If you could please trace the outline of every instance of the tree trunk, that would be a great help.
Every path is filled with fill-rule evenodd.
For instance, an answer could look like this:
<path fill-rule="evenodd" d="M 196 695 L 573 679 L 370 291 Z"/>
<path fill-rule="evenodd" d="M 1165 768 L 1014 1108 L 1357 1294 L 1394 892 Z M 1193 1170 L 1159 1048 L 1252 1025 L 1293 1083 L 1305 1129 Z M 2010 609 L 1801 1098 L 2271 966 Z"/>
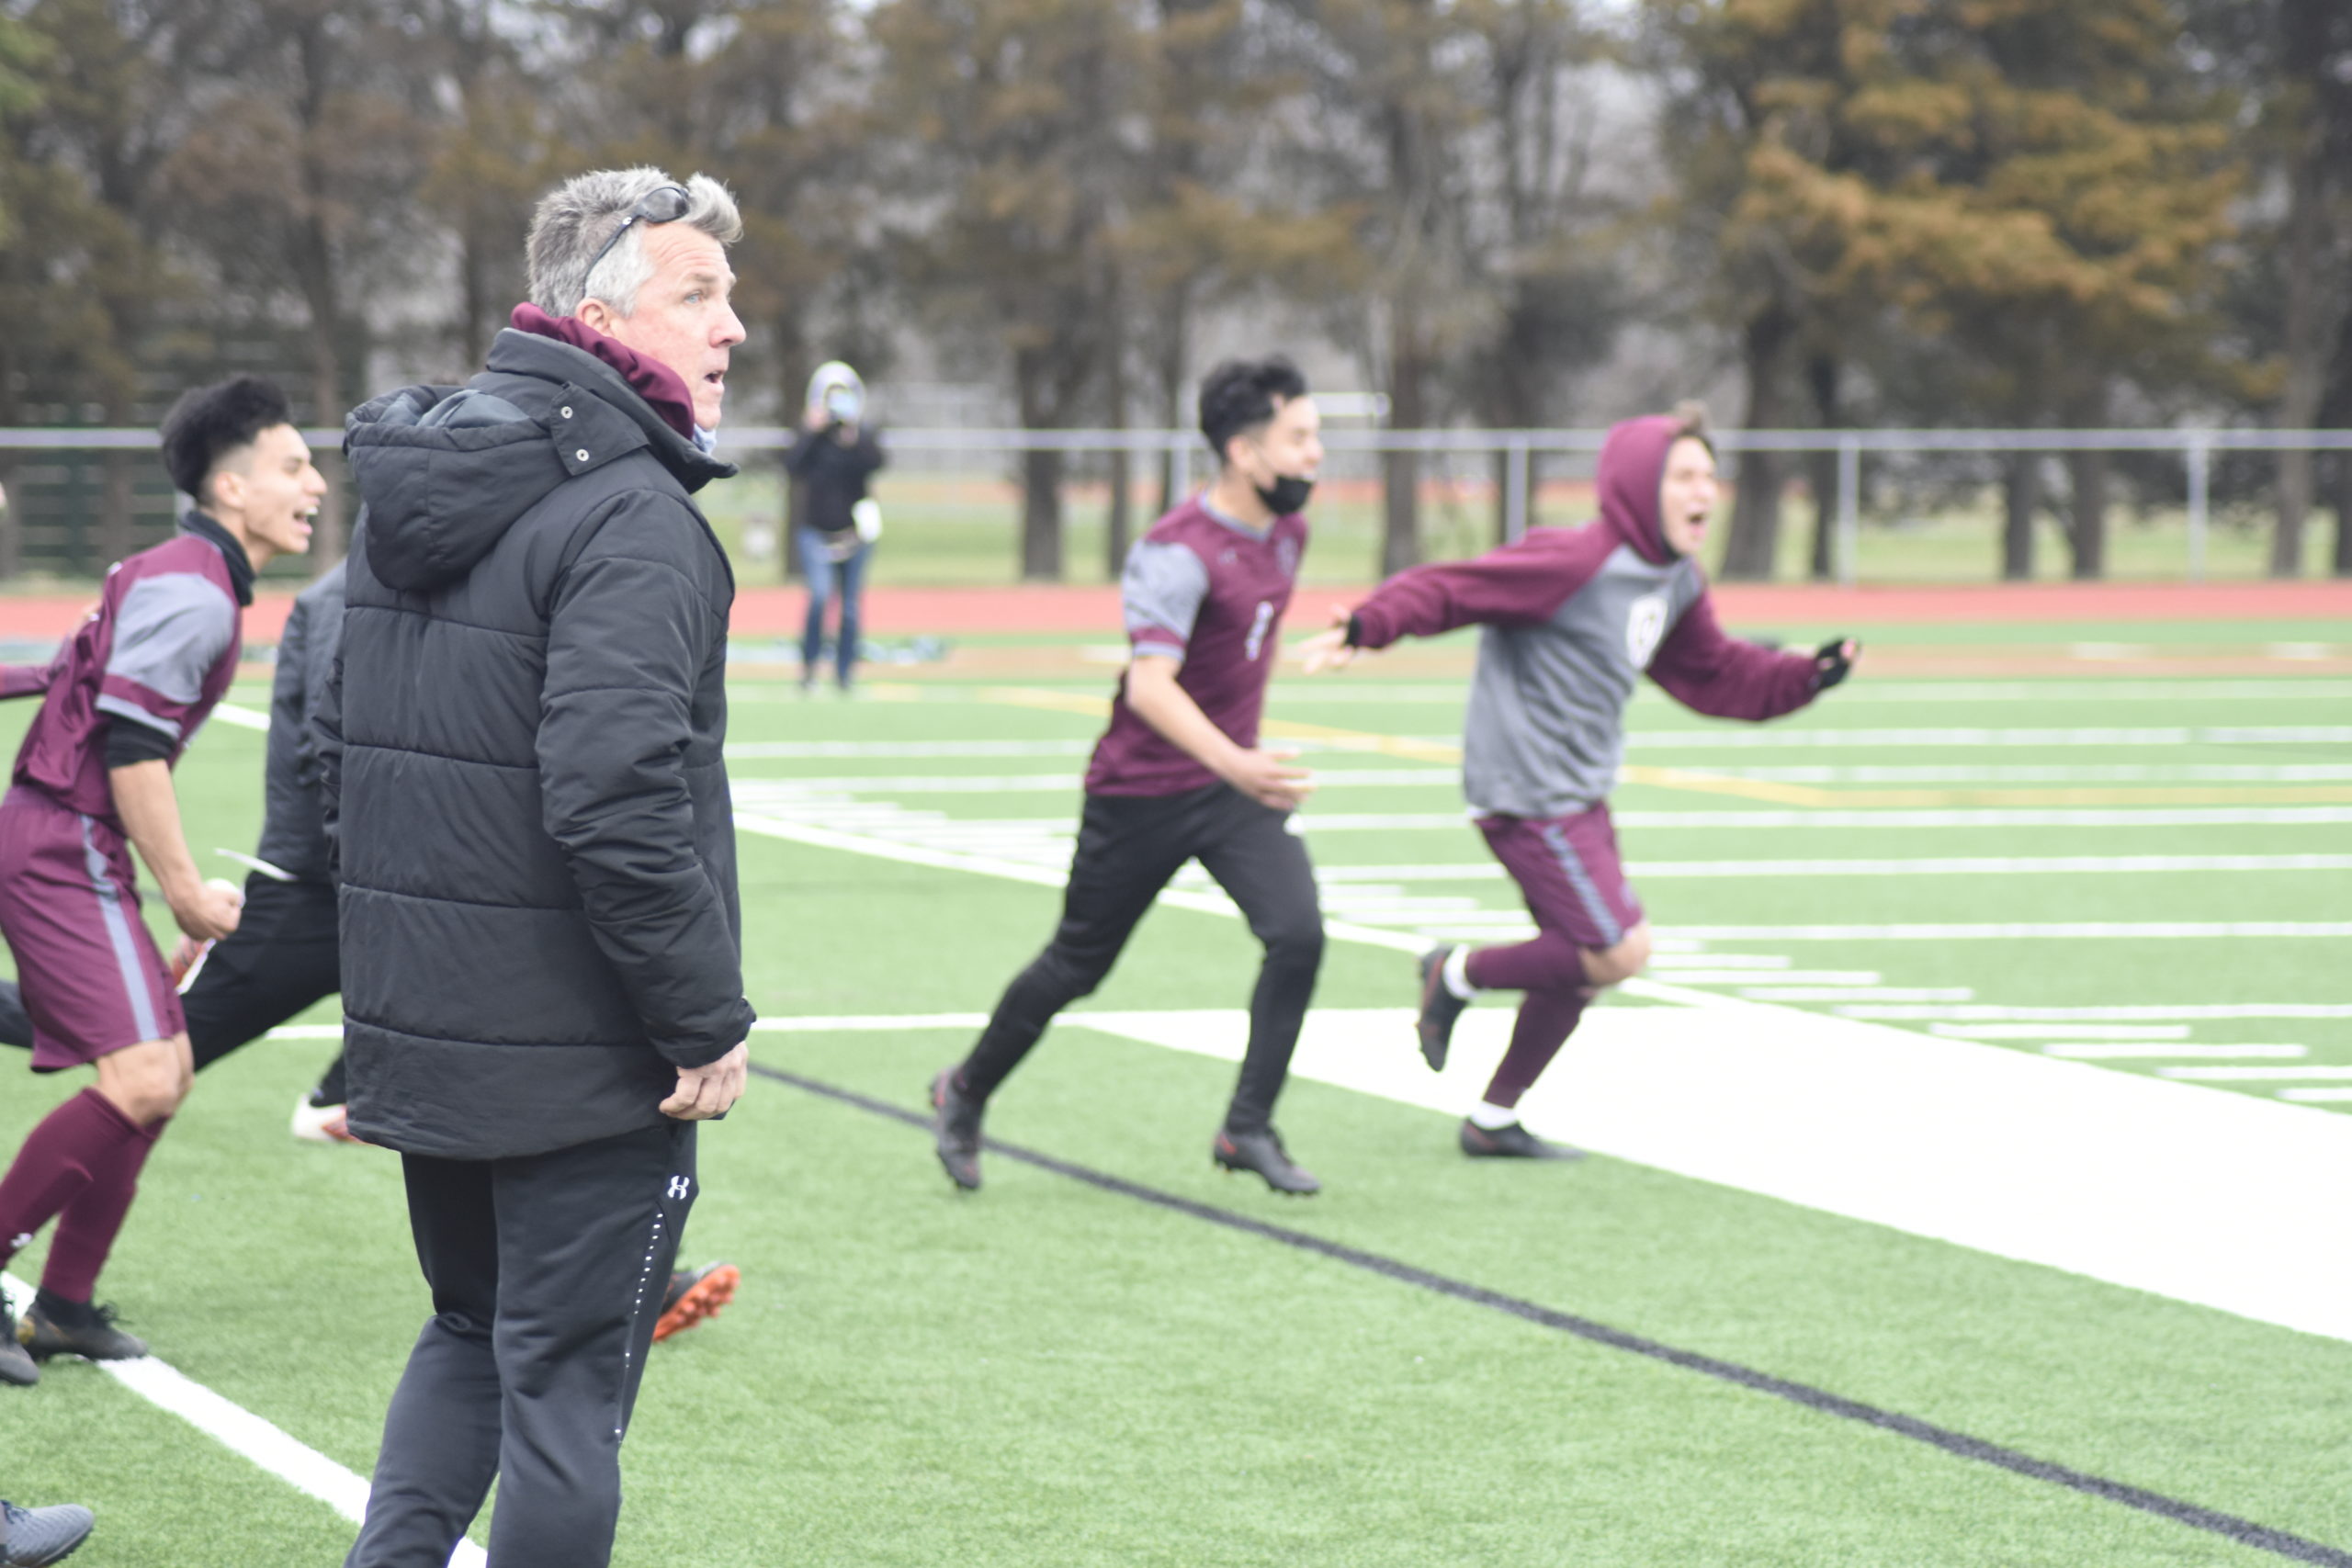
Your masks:
<path fill-rule="evenodd" d="M 1024 452 L 1022 465 L 1023 480 L 1021 571 L 1023 581 L 1059 582 L 1063 573 L 1062 481 L 1065 453 L 1051 450 Z"/>
<path fill-rule="evenodd" d="M 1181 283 L 1170 290 L 1163 307 L 1163 331 L 1158 369 L 1159 401 L 1164 427 L 1172 430 L 1187 428 L 1194 423 L 1184 407 L 1183 392 L 1190 320 L 1191 288 Z M 1171 449 L 1162 455 L 1158 513 L 1164 516 L 1186 499 L 1188 459 L 1184 452 Z"/>
<path fill-rule="evenodd" d="M 1032 450 L 1022 454 L 1021 469 L 1023 485 L 1020 570 L 1024 581 L 1058 581 L 1063 571 L 1062 482 L 1065 455 L 1059 451 Z M 1015 392 L 1023 429 L 1040 430 L 1054 426 L 1046 397 L 1052 371 L 1046 350 L 1030 346 L 1014 352 Z"/>
<path fill-rule="evenodd" d="M 322 575 L 345 556 L 345 474 L 340 452 L 314 451 L 314 461 L 328 483 L 316 514 L 309 557 L 312 576 Z M 340 426 L 345 412 L 333 315 L 315 310 L 309 334 L 311 363 L 312 396 L 316 420 L 323 427 Z"/>
<path fill-rule="evenodd" d="M 2352 451 L 2339 450 L 2335 458 L 2335 526 L 2332 561 L 2332 573 L 2338 578 L 2352 578 Z M 0 570 L 6 570 L 4 561 L 0 561 Z"/>
<path fill-rule="evenodd" d="M 1420 563 L 1419 487 L 1421 466 L 1419 452 L 1392 450 L 1382 453 L 1383 528 L 1379 574 L 1385 578 Z M 1426 373 L 1418 313 L 1408 297 L 1392 305 L 1388 396 L 1391 431 L 1418 431 L 1426 425 L 1425 387 Z"/>
<path fill-rule="evenodd" d="M 17 464 L 12 459 L 0 454 L 0 581 L 13 580 L 22 571 L 22 499 L 11 490 L 17 480 Z"/>
<path fill-rule="evenodd" d="M 108 449 L 100 457 L 101 483 L 97 541 L 101 568 L 109 568 L 132 554 L 136 547 L 132 510 L 131 453 L 118 449 Z"/>
<path fill-rule="evenodd" d="M 2304 110 L 2309 118 L 2289 173 L 2289 208 L 2284 261 L 2282 331 L 2286 367 L 2276 422 L 2284 430 L 2311 428 L 2323 397 L 2335 333 L 2325 320 L 2322 231 L 2325 219 L 2325 121 L 2315 104 Z M 2273 578 L 2292 578 L 2301 575 L 2304 536 L 2313 492 L 2313 455 L 2308 450 L 2280 450 L 2277 455 L 2278 511 L 2267 568 Z"/>
<path fill-rule="evenodd" d="M 1773 573 L 1780 523 L 1783 468 L 1778 454 L 1747 450 L 1739 457 L 1733 513 L 1720 572 L 1724 581 L 1769 581 Z M 1795 323 L 1792 314 L 1776 303 L 1758 314 L 1747 326 L 1744 346 L 1747 389 L 1747 429 L 1778 429 L 1785 424 L 1783 398 L 1786 361 L 1793 341 Z"/>
<path fill-rule="evenodd" d="M 1839 465 L 1837 452 L 1808 453 L 1806 461 L 1813 495 L 1815 513 L 1808 564 L 1809 578 L 1815 581 L 1829 581 L 1836 571 L 1835 550 L 1836 520 L 1844 500 L 1839 491 Z M 1825 432 L 1843 428 L 1843 416 L 1838 403 L 1839 363 L 1828 355 L 1816 354 L 1807 361 L 1807 381 L 1815 406 L 1815 424 Z"/>
<path fill-rule="evenodd" d="M 1105 559 L 1107 579 L 1115 582 L 1123 574 L 1133 530 L 1131 459 L 1129 450 L 1122 445 L 1109 453 L 1108 470 L 1110 491 L 1105 523 Z M 1128 428 L 1128 395 L 1126 346 L 1120 326 L 1123 318 L 1115 292 L 1106 313 L 1104 383 L 1111 428 L 1124 432 Z"/>
<path fill-rule="evenodd" d="M 2000 577 L 2007 581 L 2027 581 L 2032 578 L 2036 529 L 2043 486 L 2043 461 L 2040 454 L 2018 453 L 2006 459 L 2004 479 L 2004 522 L 2001 539 Z"/>
<path fill-rule="evenodd" d="M 2104 451 L 2077 451 L 2068 456 L 2073 494 L 2068 538 L 2072 556 L 2071 576 L 2077 581 L 2099 580 L 2105 576 L 2109 487 L 2110 455 Z"/>

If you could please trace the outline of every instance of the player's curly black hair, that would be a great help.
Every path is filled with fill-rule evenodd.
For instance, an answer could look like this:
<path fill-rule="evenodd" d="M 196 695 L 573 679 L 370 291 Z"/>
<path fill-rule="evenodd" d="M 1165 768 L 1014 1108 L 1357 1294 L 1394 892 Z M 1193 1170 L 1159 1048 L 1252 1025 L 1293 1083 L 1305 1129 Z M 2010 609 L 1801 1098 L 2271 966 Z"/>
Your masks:
<path fill-rule="evenodd" d="M 1199 425 L 1212 448 L 1223 462 L 1227 442 L 1235 435 L 1272 421 L 1281 403 L 1307 394 L 1307 382 L 1294 363 L 1285 356 L 1275 355 L 1261 360 L 1227 359 L 1216 365 L 1203 380 L 1199 396 Z"/>
<path fill-rule="evenodd" d="M 264 430 L 293 422 L 286 394 L 271 382 L 254 376 L 242 376 L 183 393 L 162 422 L 162 458 L 173 484 L 184 493 L 203 500 L 203 485 L 226 454 L 252 444 Z"/>

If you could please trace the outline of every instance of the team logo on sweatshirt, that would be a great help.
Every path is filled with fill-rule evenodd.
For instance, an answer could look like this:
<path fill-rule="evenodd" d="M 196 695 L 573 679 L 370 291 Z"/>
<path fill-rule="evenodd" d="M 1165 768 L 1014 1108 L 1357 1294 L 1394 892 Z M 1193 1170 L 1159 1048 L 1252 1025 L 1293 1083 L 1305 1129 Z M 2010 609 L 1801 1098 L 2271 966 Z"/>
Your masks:
<path fill-rule="evenodd" d="M 1663 593 L 1651 593 L 1635 599 L 1630 607 L 1626 629 L 1626 646 L 1629 658 L 1636 670 L 1645 670 L 1662 639 L 1667 625 L 1668 602 Z"/>
<path fill-rule="evenodd" d="M 1297 571 L 1300 556 L 1299 543 L 1295 539 L 1286 537 L 1278 541 L 1276 547 L 1276 557 L 1279 569 L 1285 577 L 1295 578 Z"/>

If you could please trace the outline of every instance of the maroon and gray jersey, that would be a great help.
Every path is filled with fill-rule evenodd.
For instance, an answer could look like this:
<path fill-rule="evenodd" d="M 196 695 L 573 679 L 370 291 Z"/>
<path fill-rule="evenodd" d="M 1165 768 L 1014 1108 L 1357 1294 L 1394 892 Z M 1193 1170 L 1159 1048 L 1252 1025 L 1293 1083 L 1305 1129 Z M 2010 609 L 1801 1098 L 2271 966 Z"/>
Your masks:
<path fill-rule="evenodd" d="M 15 783 L 36 789 L 62 807 L 118 827 L 105 762 L 107 728 L 119 722 L 144 726 L 168 743 L 173 763 L 232 682 L 241 650 L 241 606 L 251 602 L 251 571 L 234 540 L 209 519 L 192 513 L 177 537 L 126 558 L 109 570 L 98 606 L 40 676 L 43 700 L 20 748 L 12 774 Z"/>
<path fill-rule="evenodd" d="M 1197 497 L 1162 517 L 1131 550 L 1122 579 L 1123 611 L 1132 652 L 1180 660 L 1177 683 L 1221 731 L 1243 749 L 1256 746 L 1267 682 L 1279 653 L 1279 626 L 1294 588 L 1309 530 L 1302 515 L 1278 517 L 1262 532 L 1224 516 Z M 1148 725 L 1128 705 L 1124 675 L 1114 700 L 1111 724 L 1094 751 L 1085 783 L 1088 794 L 1166 796 L 1213 784 L 1216 775 Z"/>
<path fill-rule="evenodd" d="M 1644 672 L 1688 707 L 1715 716 L 1760 720 L 1792 711 L 1812 701 L 1816 673 L 1811 656 L 1773 650 L 1728 637 L 1715 616 L 1700 567 L 1667 549 L 1657 519 L 1658 490 L 1676 423 L 1650 417 L 1614 426 L 1599 459 L 1601 517 L 1577 528 L 1532 528 L 1524 538 L 1475 559 L 1419 567 L 1394 577 L 1355 611 L 1356 643 L 1376 649 L 1407 636 L 1430 636 L 1474 624 L 1484 626 L 1465 725 L 1464 784 L 1467 800 L 1480 813 L 1546 818 L 1579 811 L 1605 799 L 1615 781 L 1624 748 L 1623 709 Z"/>

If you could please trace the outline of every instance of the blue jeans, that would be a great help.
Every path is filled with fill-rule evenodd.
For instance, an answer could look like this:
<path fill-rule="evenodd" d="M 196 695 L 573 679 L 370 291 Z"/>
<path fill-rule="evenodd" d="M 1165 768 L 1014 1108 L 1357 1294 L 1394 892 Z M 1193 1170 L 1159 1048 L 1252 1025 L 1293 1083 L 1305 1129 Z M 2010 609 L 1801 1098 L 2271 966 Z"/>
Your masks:
<path fill-rule="evenodd" d="M 803 682 L 814 682 L 821 660 L 826 606 L 838 592 L 841 603 L 837 645 L 838 679 L 844 688 L 850 683 L 860 638 L 860 602 L 865 569 L 873 547 L 862 541 L 847 558 L 836 562 L 828 553 L 825 543 L 831 536 L 814 528 L 803 527 L 797 531 L 797 548 L 809 594 L 803 639 Z"/>

